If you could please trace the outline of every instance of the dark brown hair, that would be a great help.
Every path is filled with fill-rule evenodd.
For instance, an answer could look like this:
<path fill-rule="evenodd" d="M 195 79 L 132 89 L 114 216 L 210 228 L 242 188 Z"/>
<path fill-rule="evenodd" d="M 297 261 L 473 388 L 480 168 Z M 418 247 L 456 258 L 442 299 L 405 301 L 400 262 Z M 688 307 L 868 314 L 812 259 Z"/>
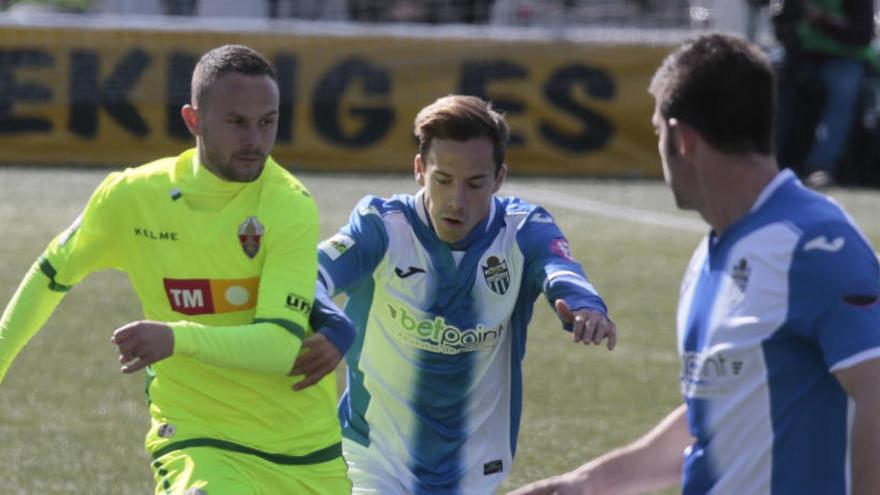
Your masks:
<path fill-rule="evenodd" d="M 265 75 L 269 76 L 272 80 L 277 82 L 275 71 L 262 54 L 246 46 L 240 45 L 223 45 L 204 54 L 195 67 L 192 78 L 191 87 L 193 102 L 198 107 L 205 97 L 212 84 L 221 77 L 229 73 L 237 73 L 256 76 Z"/>
<path fill-rule="evenodd" d="M 481 137 L 487 137 L 493 145 L 493 154 L 496 176 L 504 163 L 509 129 L 501 114 L 494 110 L 491 104 L 477 97 L 461 95 L 448 95 L 437 100 L 420 111 L 415 119 L 414 132 L 419 144 L 419 153 L 425 161 L 433 139 L 449 139 L 457 141 L 464 141 Z"/>
<path fill-rule="evenodd" d="M 719 34 L 707 34 L 686 43 L 669 55 L 655 74 L 648 90 L 655 97 L 660 115 L 664 120 L 674 118 L 689 125 L 702 135 L 712 146 L 725 153 L 773 153 L 773 124 L 775 108 L 775 86 L 773 72 L 769 62 L 759 48 L 737 37 Z"/>

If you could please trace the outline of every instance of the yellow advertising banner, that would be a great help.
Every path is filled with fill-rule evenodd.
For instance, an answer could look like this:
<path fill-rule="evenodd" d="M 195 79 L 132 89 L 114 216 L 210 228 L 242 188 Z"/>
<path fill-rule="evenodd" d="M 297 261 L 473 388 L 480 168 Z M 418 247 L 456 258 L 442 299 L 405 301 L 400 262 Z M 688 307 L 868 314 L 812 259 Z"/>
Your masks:
<path fill-rule="evenodd" d="M 177 28 L 89 28 L 0 25 L 0 163 L 26 164 L 134 165 L 177 153 L 194 142 L 180 119 L 180 107 L 189 101 L 190 71 L 202 53 L 224 43 L 242 43 L 262 51 L 276 67 L 282 97 L 277 144 L 272 156 L 297 170 L 375 171 L 410 171 L 416 149 L 411 126 L 417 111 L 443 94 L 464 93 L 488 98 L 505 113 L 512 130 L 508 162 L 513 174 L 621 176 L 657 176 L 661 174 L 650 119 L 653 103 L 646 90 L 652 74 L 670 48 L 665 45 L 478 37 L 419 36 L 340 31 L 317 33 L 276 28 L 262 32 L 191 30 L 183 24 Z"/>

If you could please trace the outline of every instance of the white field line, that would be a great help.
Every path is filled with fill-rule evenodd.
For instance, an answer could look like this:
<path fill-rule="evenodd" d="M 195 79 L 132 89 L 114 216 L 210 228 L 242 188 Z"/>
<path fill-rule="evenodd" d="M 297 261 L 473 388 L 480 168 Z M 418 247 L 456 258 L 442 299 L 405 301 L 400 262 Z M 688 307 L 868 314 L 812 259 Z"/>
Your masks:
<path fill-rule="evenodd" d="M 706 224 L 699 220 L 637 208 L 588 199 L 582 197 L 551 190 L 506 185 L 503 193 L 508 193 L 531 200 L 538 204 L 568 209 L 613 219 L 619 219 L 633 222 L 703 234 L 708 232 L 709 228 Z"/>
<path fill-rule="evenodd" d="M 703 221 L 648 210 L 588 199 L 552 190 L 520 187 L 507 185 L 504 189 L 504 193 L 509 193 L 526 199 L 533 200 L 539 204 L 568 209 L 613 219 L 619 219 L 633 222 L 703 234 L 708 232 L 709 228 Z M 875 252 L 875 256 L 880 260 L 880 252 Z"/>

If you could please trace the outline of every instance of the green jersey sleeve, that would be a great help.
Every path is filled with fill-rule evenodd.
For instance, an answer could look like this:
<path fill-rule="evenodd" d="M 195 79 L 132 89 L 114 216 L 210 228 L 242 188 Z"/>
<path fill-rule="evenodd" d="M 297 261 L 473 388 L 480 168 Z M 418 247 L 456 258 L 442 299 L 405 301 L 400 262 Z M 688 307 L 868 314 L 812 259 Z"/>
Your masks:
<path fill-rule="evenodd" d="M 42 272 L 39 261 L 34 263 L 22 281 L 3 314 L 0 318 L 0 382 L 2 380 L 15 357 L 26 344 L 46 322 L 63 297 L 64 292 L 50 289 L 51 280 Z"/>
<path fill-rule="evenodd" d="M 109 175 L 94 192 L 84 211 L 72 225 L 53 239 L 41 257 L 33 265 L 24 278 L 0 319 L 0 380 L 4 376 L 13 360 L 28 341 L 40 330 L 71 286 L 79 282 L 91 272 L 118 265 L 110 231 L 112 224 L 108 219 L 107 213 L 115 185 L 121 179 L 121 174 L 115 173 Z"/>
<path fill-rule="evenodd" d="M 109 174 L 93 194 L 83 212 L 70 227 L 53 239 L 46 250 L 41 261 L 42 271 L 50 278 L 53 289 L 64 290 L 80 282 L 90 273 L 104 269 L 121 267 L 118 250 L 114 241 L 117 235 L 114 228 L 115 215 L 124 214 L 125 208 L 118 186 L 120 182 L 124 180 L 121 172 Z"/>

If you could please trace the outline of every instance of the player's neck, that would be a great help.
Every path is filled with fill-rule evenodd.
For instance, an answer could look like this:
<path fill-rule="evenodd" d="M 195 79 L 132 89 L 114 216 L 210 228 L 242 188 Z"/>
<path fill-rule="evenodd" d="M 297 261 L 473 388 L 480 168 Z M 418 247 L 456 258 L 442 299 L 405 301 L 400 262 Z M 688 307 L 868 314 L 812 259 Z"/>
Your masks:
<path fill-rule="evenodd" d="M 718 236 L 722 234 L 750 212 L 764 189 L 779 172 L 774 158 L 768 155 L 748 154 L 746 155 L 719 155 L 710 166 L 705 168 L 707 172 L 703 177 L 702 189 L 704 193 L 702 205 L 697 209 Z"/>

